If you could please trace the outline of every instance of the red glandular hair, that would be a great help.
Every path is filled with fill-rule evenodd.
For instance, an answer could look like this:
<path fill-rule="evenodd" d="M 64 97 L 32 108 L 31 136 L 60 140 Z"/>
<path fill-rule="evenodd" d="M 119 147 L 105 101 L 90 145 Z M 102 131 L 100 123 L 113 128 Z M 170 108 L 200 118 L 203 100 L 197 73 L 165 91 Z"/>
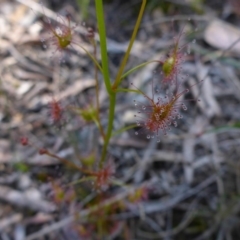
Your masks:
<path fill-rule="evenodd" d="M 152 138 L 157 137 L 157 142 L 160 142 L 160 132 L 164 132 L 162 133 L 167 136 L 167 132 L 170 130 L 171 126 L 177 127 L 177 119 L 181 119 L 183 117 L 180 112 L 180 109 L 187 110 L 187 108 L 185 104 L 181 98 L 185 94 L 189 92 L 189 88 L 181 91 L 180 92 L 178 86 L 176 92 L 170 96 L 166 95 L 163 97 L 159 97 L 158 96 L 156 100 L 153 93 L 152 99 L 140 90 L 139 91 L 144 95 L 148 102 L 146 104 L 138 103 L 134 99 L 134 103 L 138 110 L 138 114 L 134 115 L 137 118 L 136 123 L 138 127 L 141 127 L 141 131 L 144 130 L 147 134 L 148 139 Z M 136 131 L 135 134 L 138 135 L 140 131 Z M 190 99 L 194 101 L 194 99 Z"/>

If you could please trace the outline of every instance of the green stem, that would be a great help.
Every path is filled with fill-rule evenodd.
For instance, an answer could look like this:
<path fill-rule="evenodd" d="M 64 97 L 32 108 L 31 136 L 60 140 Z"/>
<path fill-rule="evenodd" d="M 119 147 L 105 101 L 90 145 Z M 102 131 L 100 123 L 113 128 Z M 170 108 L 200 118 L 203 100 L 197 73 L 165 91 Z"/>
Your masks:
<path fill-rule="evenodd" d="M 127 51 L 126 52 L 122 61 L 118 72 L 112 87 L 112 89 L 116 89 L 121 81 L 122 75 L 123 72 L 129 56 L 133 45 L 136 38 L 137 33 L 142 19 L 143 15 L 147 0 L 142 0 L 142 3 L 138 17 L 134 28 L 133 33 L 130 40 Z"/>
<path fill-rule="evenodd" d="M 99 165 L 101 169 L 102 167 L 106 157 L 108 145 L 112 134 L 113 124 L 114 117 L 115 111 L 116 97 L 116 93 L 114 93 L 109 96 L 110 100 L 109 112 L 108 119 L 108 127 L 107 132 L 106 134 L 104 143 L 101 157 Z"/>
<path fill-rule="evenodd" d="M 96 89 L 95 87 L 96 91 L 96 100 L 97 116 L 97 120 L 99 124 L 99 126 L 98 126 L 103 139 L 105 138 L 105 134 L 101 123 L 100 115 L 100 111 L 99 96 L 99 85 L 98 72 L 98 68 L 96 64 L 95 65 L 95 73 Z M 92 43 L 94 50 L 94 56 L 96 60 L 97 58 L 97 46 L 95 41 L 93 38 Z"/>
<path fill-rule="evenodd" d="M 106 34 L 105 25 L 103 8 L 103 4 L 102 0 L 95 0 L 96 11 L 98 27 L 100 40 L 101 57 L 102 63 L 103 73 L 104 81 L 108 94 L 111 95 L 112 91 L 111 87 L 111 83 L 109 75 L 109 71 L 108 66 L 109 66 L 108 61 L 107 49 L 106 38 Z"/>
<path fill-rule="evenodd" d="M 103 71 L 104 82 L 109 96 L 109 101 L 110 103 L 109 108 L 108 121 L 108 125 L 107 132 L 105 136 L 103 148 L 101 157 L 99 165 L 101 169 L 102 168 L 107 154 L 107 150 L 109 142 L 111 137 L 113 125 L 115 111 L 116 97 L 116 93 L 114 93 L 111 87 L 111 83 L 109 75 L 108 62 L 107 48 L 106 41 L 106 34 L 104 17 L 103 8 L 103 4 L 102 0 L 95 0 L 97 18 L 98 26 L 100 41 L 101 54 Z"/>
<path fill-rule="evenodd" d="M 95 0 L 96 10 L 100 40 L 100 44 L 103 70 L 104 82 L 109 95 L 109 99 L 110 105 L 109 104 L 108 125 L 107 132 L 105 137 L 104 142 L 101 158 L 99 164 L 101 169 L 106 158 L 108 145 L 112 134 L 113 125 L 115 110 L 116 98 L 116 94 L 114 91 L 118 85 L 121 80 L 121 76 L 123 72 L 130 53 L 131 49 L 136 37 L 140 24 L 146 4 L 147 0 L 143 0 L 140 11 L 130 42 L 127 50 L 121 64 L 113 86 L 111 86 L 111 82 L 109 77 L 108 62 L 107 50 L 106 43 L 106 37 L 104 17 L 103 10 L 103 5 L 102 0 Z"/>

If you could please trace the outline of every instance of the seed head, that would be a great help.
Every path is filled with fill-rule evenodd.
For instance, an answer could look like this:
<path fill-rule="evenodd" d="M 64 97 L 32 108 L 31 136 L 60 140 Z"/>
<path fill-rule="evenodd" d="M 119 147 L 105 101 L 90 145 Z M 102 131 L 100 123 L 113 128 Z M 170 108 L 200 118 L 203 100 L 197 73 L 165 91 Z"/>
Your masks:
<path fill-rule="evenodd" d="M 182 62 L 183 58 L 183 55 L 179 52 L 175 50 L 174 50 L 172 54 L 168 56 L 168 57 L 163 63 L 162 68 L 162 72 L 164 77 L 163 78 L 163 83 L 172 83 L 176 81 L 177 74 L 179 73 L 179 67 Z"/>
<path fill-rule="evenodd" d="M 93 122 L 96 118 L 97 120 L 97 110 L 92 106 L 90 105 L 86 107 L 81 109 L 78 109 L 78 111 L 82 118 L 87 122 Z"/>

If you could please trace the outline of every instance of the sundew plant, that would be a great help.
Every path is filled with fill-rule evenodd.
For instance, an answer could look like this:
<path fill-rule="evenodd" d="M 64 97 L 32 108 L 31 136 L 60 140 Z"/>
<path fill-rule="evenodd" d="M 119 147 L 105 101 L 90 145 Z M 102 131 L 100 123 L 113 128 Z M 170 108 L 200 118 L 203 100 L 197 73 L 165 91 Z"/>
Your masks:
<path fill-rule="evenodd" d="M 140 185 L 136 188 L 121 182 L 117 179 L 117 170 L 114 163 L 114 159 L 109 152 L 109 144 L 112 137 L 132 128 L 135 136 L 144 136 L 147 140 L 152 139 L 158 143 L 164 138 L 171 129 L 178 127 L 178 120 L 183 118 L 182 112 L 187 110 L 186 101 L 195 101 L 194 99 L 186 100 L 184 98 L 191 88 L 195 88 L 197 84 L 184 89 L 184 84 L 179 76 L 181 71 L 181 65 L 184 61 L 186 45 L 180 46 L 180 39 L 184 37 L 184 28 L 175 36 L 174 45 L 167 51 L 165 60 L 157 59 L 142 63 L 126 71 L 126 66 L 142 20 L 147 0 L 142 0 L 140 10 L 126 51 L 120 63 L 116 76 L 111 79 L 109 71 L 110 66 L 107 48 L 107 37 L 103 5 L 102 0 L 95 0 L 96 16 L 96 31 L 86 27 L 86 38 L 92 46 L 91 50 L 85 48 L 78 36 L 76 30 L 77 26 L 73 22 L 71 16 L 56 15 L 56 20 L 52 21 L 46 16 L 43 8 L 44 22 L 46 37 L 41 39 L 44 45 L 53 48 L 53 56 L 60 53 L 60 59 L 59 64 L 61 69 L 62 58 L 71 51 L 84 51 L 92 61 L 94 66 L 95 86 L 95 99 L 91 99 L 85 106 L 63 106 L 61 102 L 53 97 L 49 104 L 49 113 L 53 124 L 61 129 L 65 126 L 60 126 L 67 111 L 71 111 L 83 120 L 87 125 L 94 125 L 99 132 L 100 140 L 98 145 L 94 146 L 95 149 L 85 156 L 79 156 L 79 164 L 70 159 L 59 156 L 47 148 L 38 148 L 24 135 L 21 139 L 22 145 L 36 147 L 40 155 L 54 158 L 69 169 L 79 172 L 81 177 L 71 184 L 67 185 L 60 182 L 52 182 L 52 199 L 61 206 L 66 205 L 73 201 L 75 205 L 74 217 L 69 222 L 82 239 L 103 239 L 107 236 L 113 235 L 122 228 L 122 222 L 111 220 L 110 216 L 123 211 L 128 211 L 137 206 L 147 198 L 150 191 L 150 183 Z M 131 108 L 135 106 L 136 112 L 133 117 L 135 121 L 133 125 L 114 130 L 115 115 L 118 94 L 130 94 L 134 97 L 142 94 L 142 101 L 133 100 Z M 154 83 L 151 81 L 152 95 L 148 94 L 136 87 L 134 83 L 129 84 L 129 88 L 123 88 L 121 83 L 127 77 L 131 80 L 131 74 L 151 63 L 159 64 L 159 70 L 155 75 Z M 99 96 L 100 88 L 103 84 L 107 95 L 108 111 L 102 114 Z M 83 203 L 81 201 L 90 195 L 88 202 Z M 156 90 L 155 85 L 162 91 Z M 100 52 L 100 61 L 97 57 Z"/>

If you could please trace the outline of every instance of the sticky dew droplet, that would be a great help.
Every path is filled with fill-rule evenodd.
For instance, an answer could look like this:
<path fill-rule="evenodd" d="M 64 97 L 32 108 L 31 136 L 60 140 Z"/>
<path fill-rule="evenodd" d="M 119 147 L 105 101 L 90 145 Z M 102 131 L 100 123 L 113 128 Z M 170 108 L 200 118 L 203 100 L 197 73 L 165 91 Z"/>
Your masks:
<path fill-rule="evenodd" d="M 185 112 L 187 109 L 187 108 L 185 104 L 182 104 L 182 108 Z"/>

